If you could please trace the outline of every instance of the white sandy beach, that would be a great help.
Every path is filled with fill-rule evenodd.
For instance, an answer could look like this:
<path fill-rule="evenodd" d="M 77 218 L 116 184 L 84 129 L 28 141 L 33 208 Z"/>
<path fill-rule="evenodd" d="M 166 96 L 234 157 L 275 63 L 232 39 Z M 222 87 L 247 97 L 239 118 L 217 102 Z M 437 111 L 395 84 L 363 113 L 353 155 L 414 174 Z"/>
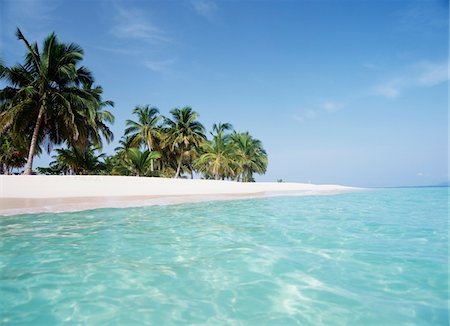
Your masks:
<path fill-rule="evenodd" d="M 245 183 L 230 181 L 202 180 L 198 179 L 179 179 L 115 176 L 11 176 L 1 175 L 0 180 L 0 215 L 11 215 L 27 213 L 72 211 L 109 207 L 125 207 L 193 202 L 215 200 L 223 200 L 282 195 L 315 195 L 330 194 L 357 190 L 357 188 L 335 185 L 320 185 L 296 183 L 269 183 L 265 182 Z"/>

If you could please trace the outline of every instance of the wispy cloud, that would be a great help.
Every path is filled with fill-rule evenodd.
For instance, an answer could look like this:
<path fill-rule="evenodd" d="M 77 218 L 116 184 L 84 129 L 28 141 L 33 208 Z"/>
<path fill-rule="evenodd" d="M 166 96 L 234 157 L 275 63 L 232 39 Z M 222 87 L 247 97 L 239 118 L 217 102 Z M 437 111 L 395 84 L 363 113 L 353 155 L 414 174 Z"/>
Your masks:
<path fill-rule="evenodd" d="M 152 24 L 147 14 L 142 10 L 134 8 L 124 8 L 117 6 L 115 8 L 116 13 L 115 20 L 115 24 L 111 31 L 117 38 L 126 38 L 143 40 L 155 43 L 164 42 L 169 42 L 170 38 L 163 31 Z"/>
<path fill-rule="evenodd" d="M 447 82 L 449 78 L 449 66 L 447 62 L 437 63 L 433 63 L 424 61 L 426 62 L 421 62 L 416 65 L 421 71 L 417 77 L 417 83 L 424 86 L 432 86 L 437 85 L 444 82 Z"/>
<path fill-rule="evenodd" d="M 364 63 L 363 66 L 365 68 L 375 70 L 379 70 L 380 68 L 379 66 L 371 63 Z"/>
<path fill-rule="evenodd" d="M 390 80 L 375 87 L 375 93 L 384 97 L 389 98 L 393 98 L 397 97 L 400 93 L 400 88 L 397 82 L 394 78 L 394 80 Z"/>
<path fill-rule="evenodd" d="M 155 72 L 166 72 L 172 63 L 173 65 L 174 60 L 170 59 L 171 60 L 152 61 L 145 61 L 144 64 L 145 67 Z"/>
<path fill-rule="evenodd" d="M 62 2 L 58 0 L 51 1 L 39 0 L 30 0 L 28 1 L 5 1 L 5 5 L 4 9 L 8 15 L 12 15 L 16 18 L 22 18 L 24 21 L 28 19 L 43 21 L 50 20 L 53 16 L 54 11 Z"/>
<path fill-rule="evenodd" d="M 141 50 L 129 48 L 121 48 L 117 47 L 117 48 L 112 47 L 96 46 L 91 46 L 94 48 L 103 51 L 115 54 L 132 55 L 136 55 L 142 53 L 143 51 Z"/>
<path fill-rule="evenodd" d="M 449 79 L 449 67 L 447 61 L 441 62 L 420 61 L 420 62 L 414 64 L 407 67 L 403 72 L 380 83 L 373 88 L 373 93 L 388 98 L 395 98 L 399 96 L 404 92 L 410 89 L 422 87 L 430 87 L 438 85 L 448 81 Z"/>
<path fill-rule="evenodd" d="M 302 122 L 309 120 L 314 120 L 320 117 L 325 114 L 329 114 L 334 113 L 344 107 L 344 105 L 335 101 L 327 100 L 308 108 L 302 108 L 298 110 L 292 117 L 295 121 Z"/>
<path fill-rule="evenodd" d="M 419 32 L 433 31 L 436 29 L 448 28 L 448 6 L 445 0 L 441 1 L 430 1 L 417 0 L 413 1 L 405 2 L 406 6 L 403 10 L 396 13 L 398 19 L 398 23 L 401 30 Z"/>
<path fill-rule="evenodd" d="M 5 41 L 2 47 L 12 40 L 16 40 L 15 35 L 15 30 L 18 26 L 22 31 L 27 39 L 35 41 L 39 41 L 45 38 L 51 31 L 49 27 L 53 21 L 58 19 L 55 12 L 62 3 L 60 0 L 49 1 L 41 0 L 17 1 L 2 1 L 1 8 L 2 12 L 1 16 L 2 20 L 2 35 Z"/>
<path fill-rule="evenodd" d="M 335 112 L 341 109 L 342 108 L 342 104 L 332 101 L 326 100 L 328 101 L 324 101 L 321 106 L 325 111 L 330 112 Z"/>
<path fill-rule="evenodd" d="M 218 5 L 214 2 L 209 0 L 192 0 L 191 3 L 196 13 L 211 21 L 215 19 L 217 16 L 218 9 Z"/>

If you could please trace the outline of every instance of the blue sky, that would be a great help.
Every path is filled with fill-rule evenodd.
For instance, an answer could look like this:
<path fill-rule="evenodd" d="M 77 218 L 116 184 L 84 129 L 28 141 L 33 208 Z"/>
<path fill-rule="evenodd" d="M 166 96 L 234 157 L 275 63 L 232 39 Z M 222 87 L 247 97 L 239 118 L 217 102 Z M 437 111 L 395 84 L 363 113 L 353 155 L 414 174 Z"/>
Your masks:
<path fill-rule="evenodd" d="M 439 183 L 448 180 L 448 2 L 443 0 L 407 1 L 227 1 L 196 0 L 190 1 L 85 1 L 3 0 L 0 4 L 1 25 L 0 54 L 8 65 L 22 61 L 25 47 L 13 36 L 16 26 L 20 27 L 28 39 L 40 41 L 53 30 L 62 42 L 78 42 L 85 51 L 85 63 L 94 73 L 97 83 L 104 87 L 105 98 L 115 101 L 115 142 L 105 149 L 110 153 L 123 133 L 125 120 L 131 118 L 131 111 L 135 105 L 150 104 L 156 106 L 166 115 L 171 108 L 189 105 L 199 112 L 201 120 L 209 130 L 214 122 L 230 122 L 239 131 L 249 131 L 264 144 L 269 156 L 268 173 L 256 180 L 328 183 L 368 186 L 423 185 Z M 36 160 L 38 166 L 47 164 L 52 158 L 44 156 Z"/>

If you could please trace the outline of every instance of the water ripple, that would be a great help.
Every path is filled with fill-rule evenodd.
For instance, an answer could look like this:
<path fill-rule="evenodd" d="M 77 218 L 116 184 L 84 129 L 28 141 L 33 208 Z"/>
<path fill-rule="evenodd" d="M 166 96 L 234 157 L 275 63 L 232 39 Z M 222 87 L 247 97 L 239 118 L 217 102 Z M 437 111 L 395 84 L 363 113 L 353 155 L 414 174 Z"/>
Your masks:
<path fill-rule="evenodd" d="M 448 325 L 448 189 L 436 189 L 396 189 L 328 196 L 286 197 L 141 208 L 105 209 L 71 213 L 25 215 L 2 218 L 0 222 L 0 323 L 56 324 L 65 322 L 79 324 L 185 324 L 268 325 L 312 325 L 421 324 Z"/>

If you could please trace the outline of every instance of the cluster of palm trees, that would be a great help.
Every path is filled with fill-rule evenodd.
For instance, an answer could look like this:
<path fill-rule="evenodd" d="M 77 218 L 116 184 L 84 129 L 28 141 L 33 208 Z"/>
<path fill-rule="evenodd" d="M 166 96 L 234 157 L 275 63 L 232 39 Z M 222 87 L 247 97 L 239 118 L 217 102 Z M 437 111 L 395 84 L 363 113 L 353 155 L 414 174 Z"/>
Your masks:
<path fill-rule="evenodd" d="M 113 155 L 107 156 L 101 153 L 103 141 L 112 142 L 113 135 L 109 127 L 114 121 L 114 117 L 106 108 L 115 106 L 113 102 L 102 100 L 102 88 L 94 84 L 92 73 L 82 65 L 83 51 L 78 45 L 60 43 L 53 32 L 46 38 L 41 50 L 36 43 L 30 44 L 18 28 L 16 36 L 24 43 L 27 50 L 24 63 L 9 67 L 0 62 L 0 77 L 8 85 L 0 90 L 0 173 L 8 174 L 15 168 L 25 167 L 24 174 L 33 174 L 33 158 L 44 150 L 51 151 L 54 145 L 61 145 L 49 166 L 37 168 L 39 174 L 93 174 L 180 177 L 199 174 L 208 179 L 230 179 L 247 182 L 254 181 L 253 173 L 264 174 L 269 160 L 261 142 L 246 132 L 235 132 L 229 123 L 214 124 L 208 139 L 204 126 L 198 120 L 198 114 L 189 107 L 173 109 L 168 117 L 161 115 L 158 109 L 150 106 L 137 106 L 132 112 L 136 119 L 126 121 L 125 132 Z"/>
<path fill-rule="evenodd" d="M 177 178 L 183 175 L 189 175 L 192 179 L 195 172 L 208 179 L 229 179 L 245 181 L 254 181 L 253 173 L 263 174 L 266 170 L 268 161 L 266 153 L 260 141 L 252 137 L 248 132 L 243 133 L 235 132 L 230 124 L 213 124 L 210 140 L 206 135 L 205 128 L 198 120 L 198 114 L 189 107 L 177 108 L 170 111 L 170 117 L 166 117 L 160 114 L 158 109 L 150 106 L 138 106 L 133 110 L 136 120 L 127 120 L 125 134 L 122 138 L 114 156 L 109 158 L 112 162 L 110 174 L 119 174 L 173 177 Z"/>

